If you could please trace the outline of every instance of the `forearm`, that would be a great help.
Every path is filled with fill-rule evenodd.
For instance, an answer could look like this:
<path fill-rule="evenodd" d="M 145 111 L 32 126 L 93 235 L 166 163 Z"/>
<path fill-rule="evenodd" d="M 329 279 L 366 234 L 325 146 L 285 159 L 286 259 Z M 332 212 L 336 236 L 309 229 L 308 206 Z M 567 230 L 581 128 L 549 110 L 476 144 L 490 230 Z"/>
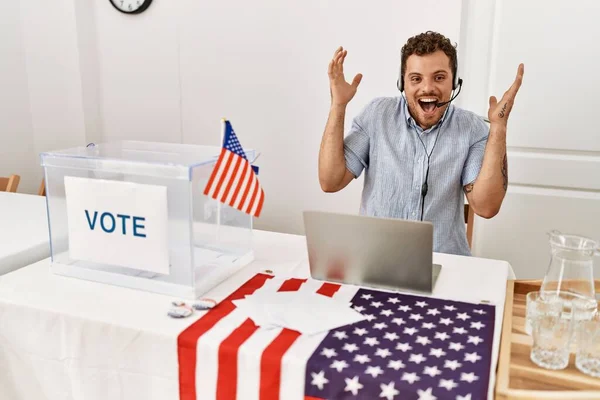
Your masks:
<path fill-rule="evenodd" d="M 490 218 L 496 215 L 499 211 L 507 189 L 508 179 L 508 167 L 506 149 L 506 127 L 501 125 L 497 126 L 492 125 L 486 146 L 482 166 L 479 174 L 474 184 L 466 188 L 467 191 L 471 190 L 470 199 L 471 206 L 474 208 L 475 213 L 483 217 Z"/>
<path fill-rule="evenodd" d="M 340 106 L 332 105 L 323 135 L 319 155 L 319 180 L 321 187 L 324 191 L 337 191 L 343 180 L 346 172 L 346 164 L 344 154 L 344 122 L 346 110 L 346 106 Z"/>

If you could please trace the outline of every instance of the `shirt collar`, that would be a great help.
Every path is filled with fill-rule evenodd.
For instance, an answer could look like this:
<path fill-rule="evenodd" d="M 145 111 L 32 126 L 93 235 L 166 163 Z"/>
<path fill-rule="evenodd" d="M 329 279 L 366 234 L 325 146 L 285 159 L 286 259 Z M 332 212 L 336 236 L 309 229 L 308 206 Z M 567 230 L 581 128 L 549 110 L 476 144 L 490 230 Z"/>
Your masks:
<path fill-rule="evenodd" d="M 412 126 L 417 128 L 422 131 L 423 129 L 419 126 L 416 123 L 416 122 L 411 115 L 409 111 L 406 99 L 402 96 L 404 99 L 403 101 L 406 121 L 409 126 Z M 453 106 L 451 103 L 446 109 L 443 114 L 441 118 L 436 125 L 435 125 L 428 129 L 431 130 L 440 124 L 445 120 L 449 113 L 449 111 Z"/>

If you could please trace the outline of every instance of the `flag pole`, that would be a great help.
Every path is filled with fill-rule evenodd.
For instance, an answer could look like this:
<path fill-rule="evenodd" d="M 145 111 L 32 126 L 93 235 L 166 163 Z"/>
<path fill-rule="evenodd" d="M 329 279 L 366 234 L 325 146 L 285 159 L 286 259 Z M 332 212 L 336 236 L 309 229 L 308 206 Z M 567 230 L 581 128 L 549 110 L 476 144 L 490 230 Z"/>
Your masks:
<path fill-rule="evenodd" d="M 219 201 L 217 201 L 217 243 L 220 243 L 221 219 L 221 213 L 222 203 Z M 226 119 L 222 117 L 221 122 L 220 140 L 219 143 L 219 151 L 222 151 L 223 145 Z"/>

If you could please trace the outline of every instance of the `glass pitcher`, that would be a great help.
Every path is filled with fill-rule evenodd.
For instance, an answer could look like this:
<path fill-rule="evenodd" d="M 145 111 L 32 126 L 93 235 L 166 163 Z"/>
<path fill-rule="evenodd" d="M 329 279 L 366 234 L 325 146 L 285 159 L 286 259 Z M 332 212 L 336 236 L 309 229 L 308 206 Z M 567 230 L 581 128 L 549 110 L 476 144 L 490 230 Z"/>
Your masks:
<path fill-rule="evenodd" d="M 579 318 L 586 319 L 589 313 L 590 319 L 597 308 L 593 271 L 593 255 L 600 255 L 598 247 L 599 243 L 589 238 L 575 235 L 565 234 L 553 229 L 548 233 L 551 250 L 551 260 L 540 290 L 542 296 L 560 296 L 569 310 L 575 301 L 577 305 Z"/>

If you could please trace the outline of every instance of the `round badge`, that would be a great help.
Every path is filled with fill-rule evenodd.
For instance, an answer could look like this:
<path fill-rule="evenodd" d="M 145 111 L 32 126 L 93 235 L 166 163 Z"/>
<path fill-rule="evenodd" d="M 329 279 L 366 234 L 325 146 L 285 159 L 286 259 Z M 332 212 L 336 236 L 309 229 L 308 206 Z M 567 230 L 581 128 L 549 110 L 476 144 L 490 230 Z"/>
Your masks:
<path fill-rule="evenodd" d="M 189 316 L 193 313 L 190 309 L 181 307 L 172 307 L 168 312 L 168 316 L 174 318 L 184 318 Z"/>
<path fill-rule="evenodd" d="M 216 306 L 216 301 L 212 299 L 204 298 L 203 299 L 199 299 L 196 303 L 193 304 L 193 308 L 197 310 L 206 310 L 211 309 Z"/>

